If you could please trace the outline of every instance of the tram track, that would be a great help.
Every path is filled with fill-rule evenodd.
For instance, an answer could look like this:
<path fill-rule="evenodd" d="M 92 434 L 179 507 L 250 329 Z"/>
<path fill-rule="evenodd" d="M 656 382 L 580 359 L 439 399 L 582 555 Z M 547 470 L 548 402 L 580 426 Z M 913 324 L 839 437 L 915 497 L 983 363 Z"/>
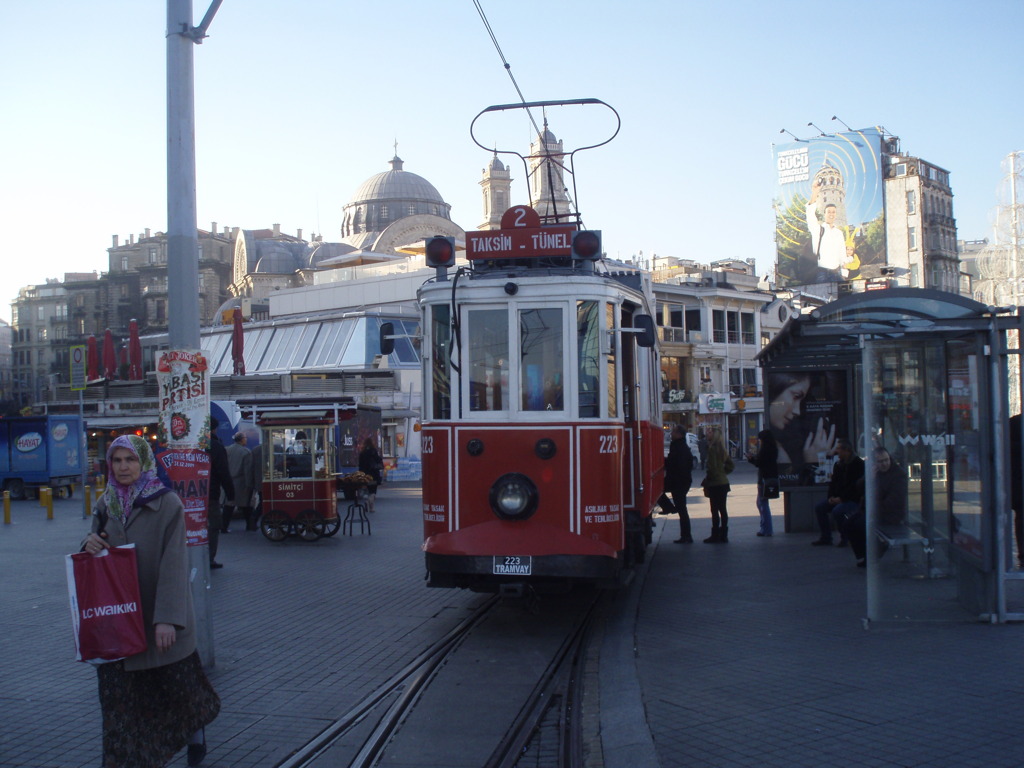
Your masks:
<path fill-rule="evenodd" d="M 573 768 L 584 765 L 583 746 L 583 678 L 589 644 L 602 600 L 600 593 L 594 599 L 547 667 L 520 713 L 483 768 L 526 768 L 531 765 L 557 766 L 561 768 Z"/>
<path fill-rule="evenodd" d="M 433 673 L 458 646 L 461 641 L 489 614 L 500 601 L 498 597 L 492 597 L 476 608 L 468 617 L 344 715 L 329 725 L 312 740 L 284 761 L 279 763 L 277 768 L 305 768 L 330 750 L 390 698 L 395 698 L 351 764 L 352 768 L 359 766 L 367 767 L 374 765 L 388 739 Z"/>
<path fill-rule="evenodd" d="M 407 719 L 426 716 L 416 710 L 426 696 L 422 709 L 436 712 L 438 699 L 445 700 L 451 694 L 430 689 L 435 679 L 446 666 L 444 689 L 459 689 L 504 688 L 481 672 L 475 655 L 482 645 L 501 655 L 495 644 L 499 638 L 509 639 L 508 625 L 526 628 L 516 639 L 529 654 L 530 668 L 542 654 L 545 665 L 539 676 L 524 669 L 519 677 L 528 684 L 534 679 L 532 689 L 523 688 L 516 696 L 516 707 L 503 713 L 475 711 L 495 730 L 493 736 L 476 734 L 489 745 L 471 765 L 487 768 L 526 768 L 530 766 L 583 766 L 582 704 L 583 700 L 583 673 L 588 643 L 600 613 L 601 593 L 594 593 L 582 603 L 572 603 L 571 616 L 562 620 L 569 625 L 552 630 L 544 618 L 494 596 L 482 603 L 456 627 L 283 762 L 277 768 L 315 768 L 328 765 L 346 765 L 350 768 L 369 768 L 389 765 L 388 752 L 393 748 L 408 761 L 410 752 L 419 751 L 409 744 L 423 738 L 422 725 L 412 727 L 414 736 L 402 732 Z M 468 637 L 477 629 L 476 651 L 466 651 L 471 660 L 452 662 Z M 454 742 L 452 738 L 430 732 L 430 740 Z M 495 609 L 502 605 L 510 609 L 495 616 Z M 491 618 L 490 627 L 483 626 Z"/>

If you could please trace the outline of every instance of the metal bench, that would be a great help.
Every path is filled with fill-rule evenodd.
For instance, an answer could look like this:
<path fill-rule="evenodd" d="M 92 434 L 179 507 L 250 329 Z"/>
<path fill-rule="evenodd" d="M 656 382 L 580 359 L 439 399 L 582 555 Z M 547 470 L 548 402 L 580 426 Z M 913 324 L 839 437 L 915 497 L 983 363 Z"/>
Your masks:
<path fill-rule="evenodd" d="M 876 527 L 876 533 L 880 541 L 889 548 L 898 547 L 903 547 L 903 561 L 909 560 L 908 548 L 913 545 L 921 545 L 924 552 L 929 555 L 934 552 L 934 542 L 909 526 L 910 525 L 885 525 Z"/>

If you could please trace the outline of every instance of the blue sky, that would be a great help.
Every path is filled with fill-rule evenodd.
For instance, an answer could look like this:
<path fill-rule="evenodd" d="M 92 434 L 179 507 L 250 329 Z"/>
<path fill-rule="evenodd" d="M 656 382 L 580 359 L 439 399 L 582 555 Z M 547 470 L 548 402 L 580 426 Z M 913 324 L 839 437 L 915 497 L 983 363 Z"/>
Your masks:
<path fill-rule="evenodd" d="M 1019 35 L 1024 26 L 1024 3 L 1013 0 L 809 3 L 738 1 L 731 3 L 582 0 L 481 2 L 514 76 L 528 101 L 597 97 L 614 106 L 623 120 L 619 136 L 607 146 L 577 155 L 577 197 L 586 226 L 603 229 L 605 250 L 624 259 L 638 253 L 697 259 L 756 258 L 761 274 L 774 263 L 772 142 L 790 140 L 780 128 L 805 138 L 840 128 L 833 114 L 855 128 L 879 125 L 901 138 L 903 150 L 950 170 L 960 238 L 988 238 L 1006 154 L 1024 148 Z M 224 0 L 207 39 L 195 52 L 199 226 L 281 227 L 338 240 L 343 206 L 366 178 L 387 169 L 396 141 L 406 169 L 429 179 L 452 206 L 452 218 L 465 229 L 476 229 L 482 216 L 479 176 L 491 158 L 470 140 L 469 123 L 481 109 L 518 98 L 471 0 L 342 3 L 335 0 Z M 4 227 L 0 316 L 10 320 L 10 302 L 20 287 L 73 271 L 105 270 L 112 236 L 166 229 L 165 156 L 165 2 L 36 0 L 5 5 L 0 53 L 0 212 Z M 551 112 L 550 128 L 571 149 L 608 129 L 607 117 L 584 115 Z M 478 133 L 483 142 L 525 151 L 532 131 L 518 112 Z M 522 171 L 513 164 L 513 199 L 526 200 Z M 193 0 L 197 24 L 209 2 Z"/>

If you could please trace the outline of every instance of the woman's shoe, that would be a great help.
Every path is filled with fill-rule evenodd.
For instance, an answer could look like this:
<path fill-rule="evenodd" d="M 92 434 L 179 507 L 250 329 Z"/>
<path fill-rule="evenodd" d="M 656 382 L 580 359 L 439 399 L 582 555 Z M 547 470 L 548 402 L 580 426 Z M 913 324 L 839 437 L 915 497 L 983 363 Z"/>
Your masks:
<path fill-rule="evenodd" d="M 196 743 L 189 743 L 187 747 L 187 764 L 191 767 L 199 766 L 203 761 L 207 753 L 207 749 L 205 741 L 205 731 L 203 731 L 203 738 L 202 742 Z"/>

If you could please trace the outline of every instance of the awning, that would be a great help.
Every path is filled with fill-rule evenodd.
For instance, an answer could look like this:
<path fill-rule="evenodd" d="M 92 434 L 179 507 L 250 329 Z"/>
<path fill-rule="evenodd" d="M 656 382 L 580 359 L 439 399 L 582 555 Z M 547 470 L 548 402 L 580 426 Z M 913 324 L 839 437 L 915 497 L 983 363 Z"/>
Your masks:
<path fill-rule="evenodd" d="M 139 427 L 147 425 L 155 424 L 159 421 L 157 416 L 148 417 L 144 415 L 135 415 L 137 416 L 97 417 L 92 417 L 86 416 L 85 421 L 87 426 L 93 428 L 108 428 L 106 429 L 129 427 Z"/>
<path fill-rule="evenodd" d="M 415 418 L 419 418 L 420 414 L 418 411 L 397 409 L 382 409 L 381 414 L 382 419 Z"/>

